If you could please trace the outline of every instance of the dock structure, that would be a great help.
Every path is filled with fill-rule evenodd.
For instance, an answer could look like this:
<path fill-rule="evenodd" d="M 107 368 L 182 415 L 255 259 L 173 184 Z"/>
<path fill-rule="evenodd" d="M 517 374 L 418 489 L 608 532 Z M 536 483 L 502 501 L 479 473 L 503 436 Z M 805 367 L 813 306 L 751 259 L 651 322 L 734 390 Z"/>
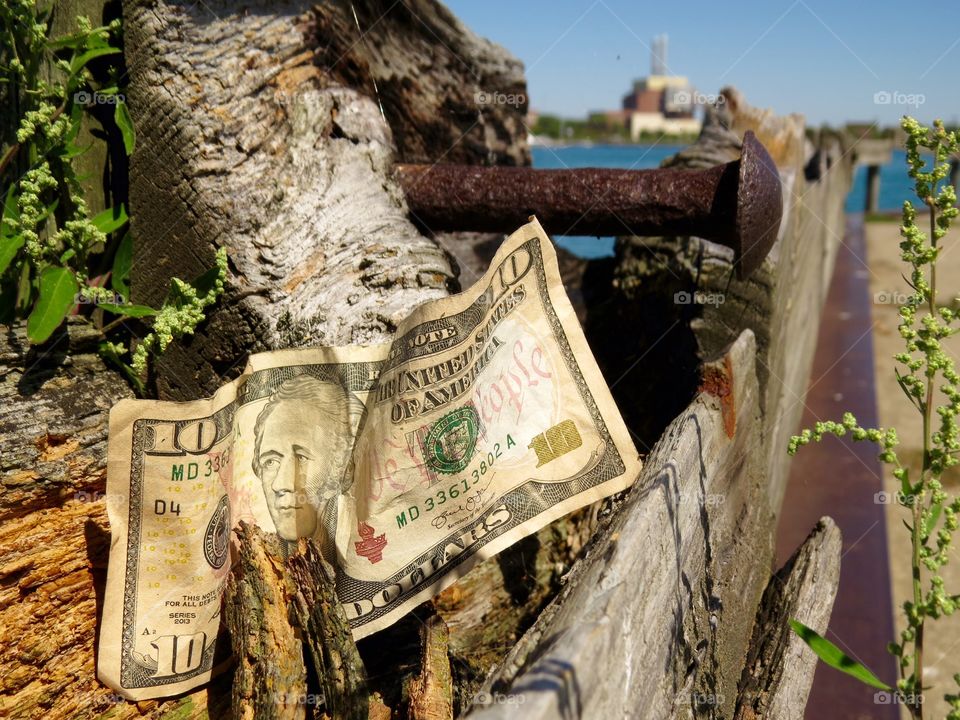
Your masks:
<path fill-rule="evenodd" d="M 882 166 L 891 163 L 894 148 L 899 146 L 895 138 L 863 138 L 856 141 L 854 148 L 855 165 L 866 166 L 866 192 L 864 210 L 867 214 L 879 211 L 880 183 L 880 170 Z M 949 178 L 949 182 L 956 187 L 960 178 L 960 157 L 954 156 L 951 160 Z M 924 150 L 925 154 L 929 154 L 929 150 Z"/>

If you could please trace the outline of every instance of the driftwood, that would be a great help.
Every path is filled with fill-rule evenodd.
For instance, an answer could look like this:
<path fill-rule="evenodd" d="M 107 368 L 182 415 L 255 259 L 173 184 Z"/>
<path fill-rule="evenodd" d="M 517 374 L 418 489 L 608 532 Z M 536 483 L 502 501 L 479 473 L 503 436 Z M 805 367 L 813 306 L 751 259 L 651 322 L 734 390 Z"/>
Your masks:
<path fill-rule="evenodd" d="M 831 518 L 823 518 L 804 543 L 783 567 L 771 579 L 761 601 L 740 685 L 735 720 L 755 720 L 759 718 L 798 719 L 803 717 L 803 711 L 811 685 L 816 657 L 789 628 L 788 619 L 796 619 L 820 634 L 825 633 L 839 582 L 841 539 L 839 530 Z"/>
<path fill-rule="evenodd" d="M 808 377 L 819 316 L 842 227 L 842 203 L 853 169 L 838 140 L 823 136 L 815 153 L 808 149 L 799 117 L 782 118 L 748 107 L 736 91 L 727 89 L 725 108 L 713 115 L 701 141 L 673 161 L 691 168 L 735 158 L 743 130 L 753 129 L 777 162 L 785 189 L 785 215 L 776 246 L 762 268 L 745 282 L 734 280 L 729 250 L 696 238 L 621 238 L 611 273 L 613 291 L 588 307 L 587 334 L 624 413 L 643 441 L 657 442 L 626 505 L 597 533 L 587 553 L 566 579 L 566 586 L 488 680 L 482 695 L 489 705 L 476 709 L 481 717 L 522 717 L 592 717 L 632 715 L 641 707 L 645 717 L 729 717 L 735 712 L 742 670 L 749 654 L 755 617 L 773 557 L 773 538 L 787 475 L 786 440 L 797 424 Z M 800 714 L 811 677 L 812 663 L 790 666 L 791 713 Z M 641 342 L 625 354 L 615 341 L 625 326 L 633 328 Z M 698 388 L 701 394 L 686 411 L 676 405 Z M 721 364 L 700 365 L 727 347 Z M 664 416 L 677 417 L 662 436 L 659 429 Z M 670 497 L 692 499 L 692 505 L 668 505 Z"/>
<path fill-rule="evenodd" d="M 289 558 L 288 565 L 296 589 L 291 601 L 295 624 L 309 652 L 317 683 L 329 712 L 336 718 L 363 720 L 378 701 L 370 696 L 367 686 L 365 669 L 352 636 L 343 609 L 335 597 L 333 572 L 325 563 L 316 545 L 311 541 L 302 541 L 298 553 Z"/>
<path fill-rule="evenodd" d="M 232 708 L 234 718 L 300 718 L 313 715 L 322 709 L 332 717 L 345 720 L 365 720 L 381 703 L 367 691 L 365 671 L 341 606 L 335 600 L 332 575 L 313 542 L 303 541 L 297 551 L 287 559 L 288 548 L 276 535 L 241 521 L 238 531 L 239 557 L 231 572 L 225 601 L 226 617 L 236 662 L 233 679 Z M 308 673 L 305 658 L 309 659 L 312 673 Z"/>
<path fill-rule="evenodd" d="M 197 3 L 132 1 L 125 4 L 126 49 L 130 70 L 129 103 L 140 134 L 131 166 L 132 229 L 138 241 L 131 281 L 136 301 L 161 302 L 173 275 L 192 278 L 211 266 L 215 247 L 227 247 L 232 271 L 224 304 L 212 317 L 205 332 L 164 356 L 157 378 L 161 397 L 192 398 L 211 393 L 252 351 L 313 344 L 336 345 L 384 341 L 415 304 L 447 294 L 454 277 L 446 254 L 409 222 L 404 197 L 391 175 L 395 160 L 526 163 L 529 158 L 520 107 L 476 102 L 479 93 L 524 93 L 521 64 L 500 48 L 475 36 L 437 2 L 257 2 L 240 7 L 224 0 Z"/>
<path fill-rule="evenodd" d="M 0 567 L 0 715 L 11 717 L 90 717 L 113 707 L 116 697 L 99 683 L 95 676 L 95 637 L 103 596 L 109 540 L 104 498 L 108 409 L 114 402 L 133 395 L 123 380 L 106 369 L 96 353 L 98 337 L 87 325 L 72 323 L 62 328 L 44 346 L 29 348 L 24 326 L 8 327 L 0 338 Z"/>
<path fill-rule="evenodd" d="M 105 371 L 97 352 L 100 335 L 87 324 L 76 322 L 62 327 L 44 346 L 30 347 L 23 325 L 6 329 L 0 342 L 0 494 L 0 521 L 13 517 L 22 517 L 34 510 L 58 506 L 68 499 L 95 502 L 104 491 L 107 432 L 106 411 L 120 399 L 133 395 L 120 376 Z"/>
<path fill-rule="evenodd" d="M 449 631 L 443 620 L 437 615 L 428 617 L 421 630 L 423 649 L 420 674 L 410 683 L 410 708 L 409 715 L 412 720 L 453 720 L 453 682 L 448 654 L 449 642 Z"/>
<path fill-rule="evenodd" d="M 283 562 L 281 540 L 241 521 L 237 534 L 239 539 L 239 556 L 229 577 L 224 606 L 234 657 L 237 667 L 233 677 L 232 698 L 233 718 L 245 720 L 256 718 L 284 720 L 302 717 L 304 709 L 301 700 L 307 696 L 306 670 L 301 641 L 290 621 L 289 600 L 296 592 Z"/>

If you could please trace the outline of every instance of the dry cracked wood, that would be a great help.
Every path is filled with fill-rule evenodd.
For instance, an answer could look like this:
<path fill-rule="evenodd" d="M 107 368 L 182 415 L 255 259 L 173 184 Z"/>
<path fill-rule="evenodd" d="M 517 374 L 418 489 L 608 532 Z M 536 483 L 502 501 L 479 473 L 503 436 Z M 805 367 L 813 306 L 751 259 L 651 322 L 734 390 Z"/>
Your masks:
<path fill-rule="evenodd" d="M 754 531 L 753 524 L 765 511 L 766 487 L 760 464 L 753 461 L 761 436 L 758 386 L 754 367 L 755 343 L 753 334 L 746 330 L 716 367 L 725 383 L 711 385 L 669 426 L 647 460 L 642 474 L 622 508 L 611 517 L 568 578 L 559 596 L 511 652 L 481 694 L 491 702 L 473 715 L 480 718 L 513 717 L 519 708 L 525 718 L 572 718 L 629 716 L 641 707 L 647 719 L 681 717 L 691 711 L 691 697 L 724 698 L 714 710 L 722 716 L 730 716 L 756 605 L 768 576 L 768 563 L 759 564 L 753 559 L 770 557 L 770 537 Z"/>
<path fill-rule="evenodd" d="M 42 347 L 29 348 L 23 326 L 6 327 L 0 341 L 0 444 L 2 455 L 0 503 L 0 716 L 14 718 L 92 718 L 107 714 L 116 719 L 166 716 L 169 712 L 185 719 L 207 715 L 220 716 L 229 706 L 229 690 L 220 679 L 207 689 L 171 701 L 128 703 L 97 681 L 95 668 L 98 624 L 103 603 L 110 538 L 105 506 L 107 411 L 117 400 L 133 395 L 123 379 L 105 367 L 95 352 L 99 336 L 86 324 L 71 322 Z"/>
<path fill-rule="evenodd" d="M 314 541 L 301 541 L 298 553 L 289 558 L 288 564 L 295 586 L 295 592 L 291 600 L 295 622 L 308 649 L 314 671 L 328 711 L 333 717 L 348 720 L 365 720 L 378 701 L 369 694 L 364 666 L 351 633 L 346 616 L 335 595 L 333 570 L 323 559 Z"/>
<path fill-rule="evenodd" d="M 799 720 L 803 717 L 817 659 L 813 652 L 789 627 L 788 620 L 796 619 L 822 635 L 826 630 L 839 582 L 842 543 L 839 529 L 831 518 L 822 518 L 804 543 L 783 567 L 772 577 L 761 602 L 746 663 L 740 683 L 735 720 Z"/>
<path fill-rule="evenodd" d="M 241 521 L 237 533 L 239 557 L 230 574 L 225 606 L 236 665 L 233 678 L 232 709 L 234 718 L 333 718 L 337 720 L 362 720 L 390 713 L 378 698 L 369 694 L 364 667 L 344 613 L 334 594 L 333 569 L 325 563 L 314 541 L 302 540 L 297 548 L 287 545 L 275 535 Z"/>
<path fill-rule="evenodd" d="M 449 647 L 449 630 L 440 616 L 433 615 L 428 617 L 421 629 L 423 648 L 420 673 L 410 684 L 410 693 L 409 713 L 410 720 L 453 720 L 453 681 L 448 653 Z"/>
<path fill-rule="evenodd" d="M 187 398 L 211 393 L 252 351 L 316 343 L 331 345 L 384 341 L 415 304 L 445 295 L 454 277 L 446 254 L 409 222 L 403 194 L 391 175 L 395 159 L 522 163 L 528 160 L 520 107 L 477 103 L 478 92 L 519 93 L 525 88 L 521 65 L 501 48 L 475 36 L 434 0 L 311 3 L 306 1 L 236 3 L 131 0 L 125 4 L 125 44 L 130 72 L 128 103 L 139 132 L 131 167 L 132 229 L 137 239 L 131 286 L 137 302 L 160 303 L 173 275 L 191 279 L 211 266 L 215 247 L 227 247 L 231 268 L 225 300 L 200 335 L 169 352 L 160 365 L 157 384 L 163 397 Z M 364 36 L 358 32 L 350 5 L 355 5 Z"/>
<path fill-rule="evenodd" d="M 307 680 L 302 641 L 290 618 L 292 611 L 289 600 L 297 591 L 284 563 L 282 540 L 242 521 L 236 532 L 239 542 L 239 552 L 230 574 L 225 595 L 224 614 L 228 626 L 236 668 L 233 674 L 232 699 L 232 713 L 235 720 L 293 720 L 304 716 L 303 699 L 307 697 Z"/>
<path fill-rule="evenodd" d="M 72 322 L 62 327 L 44 346 L 30 347 L 23 324 L 4 328 L 0 341 L 0 521 L 10 517 L 22 517 L 32 510 L 58 506 L 68 499 L 94 500 L 103 494 L 105 486 L 107 427 L 106 411 L 119 399 L 132 396 L 132 392 L 120 377 L 106 370 L 96 351 L 101 336 L 91 327 L 81 322 Z"/>
<path fill-rule="evenodd" d="M 825 135 L 812 161 L 831 172 L 812 173 L 800 118 L 777 118 L 749 107 L 735 91 L 727 89 L 728 103 L 705 129 L 702 140 L 679 155 L 674 164 L 695 168 L 736 158 L 742 131 L 753 128 L 778 162 L 785 190 L 785 214 L 778 241 L 763 267 L 745 282 L 733 280 L 729 250 L 695 238 L 626 238 L 619 241 L 611 296 L 588 307 L 587 330 L 607 378 L 616 379 L 615 397 L 642 440 L 658 437 L 660 417 L 680 413 L 655 445 L 635 493 L 570 574 L 563 592 L 544 612 L 495 673 L 484 697 L 495 703 L 479 712 L 482 717 L 510 717 L 521 700 L 524 717 L 630 715 L 643 707 L 645 717 L 731 717 L 758 602 L 768 579 L 774 529 L 787 476 L 786 440 L 798 422 L 816 338 L 817 322 L 842 229 L 842 203 L 851 179 L 852 165 L 837 140 Z M 639 348 L 626 353 L 611 341 L 629 326 L 640 336 Z M 733 341 L 726 364 L 698 367 L 697 358 L 714 357 Z M 715 413 L 707 413 L 701 405 L 711 391 L 720 401 Z M 799 665 L 790 671 L 808 675 L 790 679 L 798 687 L 809 680 L 810 668 Z M 671 494 L 694 500 L 693 507 L 669 506 Z M 688 409 L 675 406 L 698 387 L 701 394 Z M 678 302 L 676 292 L 702 293 L 695 302 Z M 723 377 L 735 379 L 724 389 Z"/>

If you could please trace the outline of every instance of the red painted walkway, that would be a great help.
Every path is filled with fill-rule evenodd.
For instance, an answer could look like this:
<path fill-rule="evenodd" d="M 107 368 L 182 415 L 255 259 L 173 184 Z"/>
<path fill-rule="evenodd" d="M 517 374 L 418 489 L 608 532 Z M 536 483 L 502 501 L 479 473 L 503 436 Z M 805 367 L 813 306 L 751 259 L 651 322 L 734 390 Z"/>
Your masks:
<path fill-rule="evenodd" d="M 782 509 L 777 541 L 778 568 L 794 551 L 820 517 L 829 514 L 837 523 L 843 535 L 843 552 L 839 590 L 827 635 L 831 641 L 872 669 L 882 679 L 892 684 L 896 677 L 896 662 L 886 651 L 886 644 L 893 639 L 893 618 L 884 506 L 874 502 L 874 495 L 881 490 L 880 466 L 875 445 L 831 438 L 818 445 L 808 444 L 795 456 Z M 852 411 L 863 427 L 877 426 L 871 311 L 862 216 L 850 216 L 822 317 L 802 426 L 808 427 L 818 420 L 840 420 L 843 411 Z M 897 706 L 874 703 L 874 690 L 844 674 L 819 663 L 805 717 L 811 720 L 854 719 L 897 720 Z"/>

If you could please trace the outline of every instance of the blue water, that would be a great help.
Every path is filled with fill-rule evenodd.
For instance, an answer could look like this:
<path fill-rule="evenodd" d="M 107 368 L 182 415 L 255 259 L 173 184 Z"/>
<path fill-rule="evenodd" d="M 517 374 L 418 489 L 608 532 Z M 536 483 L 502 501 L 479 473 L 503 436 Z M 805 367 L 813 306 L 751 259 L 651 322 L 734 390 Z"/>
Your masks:
<path fill-rule="evenodd" d="M 904 200 L 911 199 L 917 204 L 913 188 L 913 182 L 908 176 L 904 150 L 894 150 L 891 163 L 880 168 L 880 195 L 878 205 L 878 211 L 900 211 Z M 856 171 L 852 188 L 847 197 L 845 208 L 847 212 L 863 212 L 866 198 L 866 167 L 859 166 Z"/>
<path fill-rule="evenodd" d="M 535 145 L 532 149 L 533 166 L 537 168 L 553 169 L 588 167 L 636 169 L 657 168 L 663 160 L 679 151 L 684 146 L 659 145 L 604 145 L 552 147 Z M 599 237 L 562 236 L 553 238 L 559 246 L 580 257 L 593 259 L 612 256 L 614 252 L 614 237 Z"/>
<path fill-rule="evenodd" d="M 589 167 L 639 169 L 658 167 L 663 160 L 679 151 L 683 146 L 658 144 L 650 146 L 640 145 L 604 145 L 551 147 L 534 145 L 532 152 L 534 167 L 546 169 Z M 894 150 L 892 163 L 881 168 L 879 211 L 900 210 L 904 199 L 912 198 L 912 184 L 906 172 L 905 153 L 901 150 Z M 614 239 L 610 237 L 601 238 L 565 236 L 556 238 L 557 244 L 578 256 L 586 258 L 608 257 L 613 255 Z M 866 167 L 857 167 L 852 188 L 846 199 L 846 212 L 863 212 L 866 195 Z"/>

